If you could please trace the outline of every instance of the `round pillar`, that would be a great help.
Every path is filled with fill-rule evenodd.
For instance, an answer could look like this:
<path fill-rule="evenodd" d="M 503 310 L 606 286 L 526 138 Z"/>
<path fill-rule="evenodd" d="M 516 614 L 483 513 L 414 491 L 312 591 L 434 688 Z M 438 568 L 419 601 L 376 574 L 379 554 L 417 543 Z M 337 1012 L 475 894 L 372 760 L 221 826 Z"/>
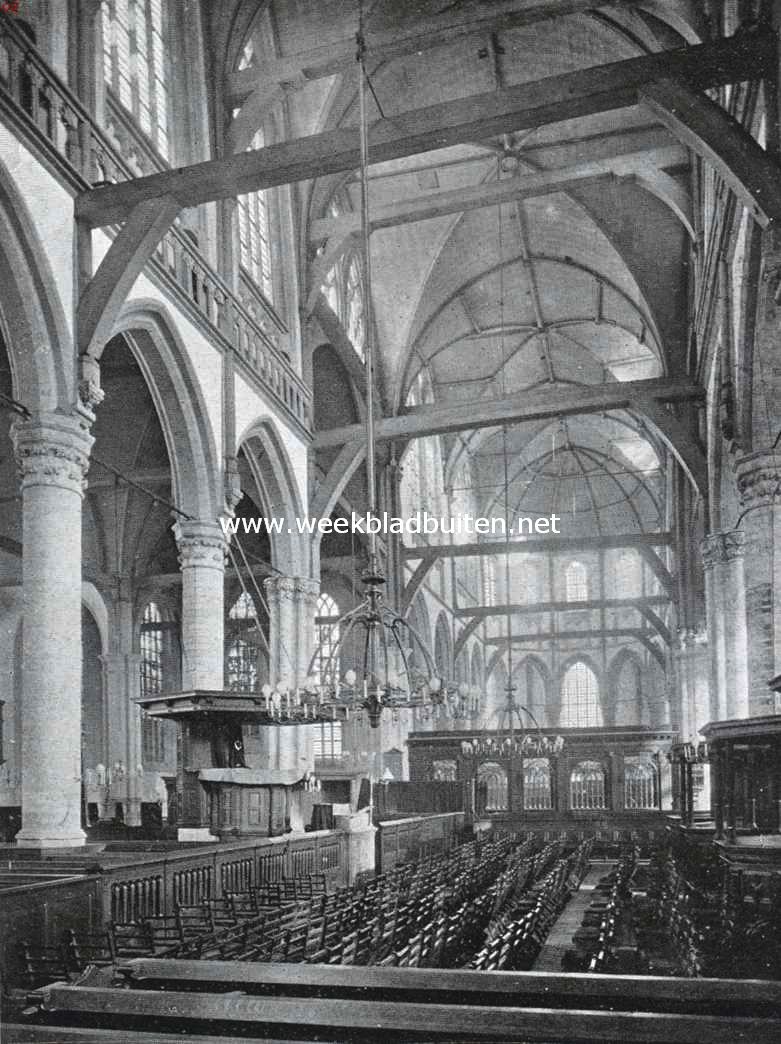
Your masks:
<path fill-rule="evenodd" d="M 174 526 L 182 575 L 182 689 L 205 689 L 222 690 L 224 681 L 224 569 L 226 542 L 219 524 L 201 521 L 181 521 Z"/>
<path fill-rule="evenodd" d="M 81 596 L 82 578 L 82 500 L 92 438 L 89 429 L 92 417 L 86 413 L 70 415 L 49 414 L 15 423 L 12 434 L 21 477 L 23 532 L 23 657 L 22 752 L 22 828 L 16 839 L 19 845 L 35 847 L 70 847 L 84 844 L 85 836 L 81 828 L 81 710 L 82 688 Z"/>

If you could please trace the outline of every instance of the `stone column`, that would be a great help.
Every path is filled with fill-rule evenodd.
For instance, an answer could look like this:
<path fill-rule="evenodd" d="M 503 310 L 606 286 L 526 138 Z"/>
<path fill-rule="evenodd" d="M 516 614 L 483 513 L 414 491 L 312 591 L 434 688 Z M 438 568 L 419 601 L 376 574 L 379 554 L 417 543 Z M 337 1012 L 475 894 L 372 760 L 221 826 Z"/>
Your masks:
<path fill-rule="evenodd" d="M 746 535 L 741 529 L 728 532 L 714 533 L 706 538 L 702 546 L 705 572 L 709 643 L 711 652 L 711 720 L 722 720 L 748 716 L 749 687 L 745 573 L 744 566 Z"/>
<path fill-rule="evenodd" d="M 224 682 L 224 568 L 226 542 L 219 523 L 200 521 L 181 521 L 174 526 L 182 575 L 182 689 L 207 689 L 222 690 Z"/>
<path fill-rule="evenodd" d="M 13 425 L 13 441 L 21 475 L 23 531 L 23 614 L 22 828 L 16 839 L 18 845 L 36 847 L 65 847 L 83 845 L 85 836 L 81 828 L 81 693 L 82 654 L 81 641 L 82 497 L 92 439 L 89 429 L 93 416 L 86 412 L 69 415 L 47 414 Z"/>
<path fill-rule="evenodd" d="M 698 630 L 680 630 L 678 636 L 678 641 L 674 650 L 675 670 L 679 697 L 678 704 L 678 713 L 673 716 L 672 727 L 677 731 L 682 742 L 697 742 L 699 728 L 710 718 L 708 672 L 708 644 L 706 632 Z"/>
<path fill-rule="evenodd" d="M 304 680 L 314 651 L 314 621 L 319 585 L 316 581 L 298 577 L 275 576 L 266 578 L 264 582 L 269 610 L 270 679 L 273 686 L 279 683 L 292 690 Z"/>
<path fill-rule="evenodd" d="M 134 826 L 141 824 L 141 780 L 138 769 L 142 764 L 140 712 L 136 702 L 140 695 L 140 655 L 137 650 L 133 612 L 134 588 L 130 577 L 120 577 L 113 600 L 109 651 L 102 657 L 108 721 L 108 769 L 112 771 L 113 780 L 104 814 L 110 817 L 114 815 L 117 801 L 122 801 L 125 824 Z M 115 768 L 119 763 L 123 768 L 123 775 L 118 780 Z"/>
<path fill-rule="evenodd" d="M 781 454 L 768 451 L 756 451 L 737 459 L 737 479 L 743 511 L 742 528 L 745 532 L 745 601 L 747 624 L 748 668 L 748 710 L 751 715 L 773 713 L 774 705 L 767 683 L 781 671 L 781 599 L 773 597 L 774 591 L 781 591 L 781 502 L 777 499 L 781 488 Z"/>

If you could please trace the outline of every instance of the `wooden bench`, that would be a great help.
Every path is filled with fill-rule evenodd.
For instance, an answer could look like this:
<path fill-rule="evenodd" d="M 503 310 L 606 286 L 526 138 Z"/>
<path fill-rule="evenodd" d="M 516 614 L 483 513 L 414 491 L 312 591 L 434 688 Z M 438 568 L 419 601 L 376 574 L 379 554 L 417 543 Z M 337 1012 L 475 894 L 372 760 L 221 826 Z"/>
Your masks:
<path fill-rule="evenodd" d="M 781 1032 L 781 1018 L 713 1015 L 541 1007 L 496 1006 L 473 994 L 469 1003 L 442 1003 L 438 995 L 426 1003 L 372 999 L 344 1001 L 343 997 L 310 998 L 302 1005 L 300 997 L 263 997 L 246 995 L 88 987 L 56 983 L 33 994 L 39 1019 L 49 1018 L 54 1025 L 74 1025 L 111 1029 L 121 1023 L 130 1042 L 134 1031 L 154 1030 L 161 1034 L 221 1033 L 266 1038 L 295 1033 L 305 1040 L 346 1040 L 361 1042 L 416 1040 L 448 1042 L 579 1041 L 583 1044 L 617 1040 L 647 1044 L 778 1044 Z M 395 969 L 385 969 L 384 975 L 404 974 Z M 432 973 L 417 972 L 420 979 Z"/>

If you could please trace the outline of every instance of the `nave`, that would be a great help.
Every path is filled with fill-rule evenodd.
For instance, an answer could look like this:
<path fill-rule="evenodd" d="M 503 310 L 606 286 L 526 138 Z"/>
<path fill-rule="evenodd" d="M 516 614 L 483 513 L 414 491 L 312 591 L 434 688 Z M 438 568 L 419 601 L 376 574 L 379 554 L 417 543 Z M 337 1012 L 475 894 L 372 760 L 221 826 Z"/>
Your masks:
<path fill-rule="evenodd" d="M 127 1041 L 143 1041 L 169 1030 L 210 1039 L 242 1039 L 359 1040 L 487 1040 L 767 1041 L 779 1039 L 778 939 L 767 938 L 761 955 L 746 953 L 740 980 L 720 974 L 736 967 L 724 958 L 752 925 L 728 919 L 717 892 L 694 897 L 685 876 L 692 870 L 668 843 L 642 852 L 639 845 L 607 846 L 591 839 L 578 842 L 499 833 L 463 842 L 438 855 L 399 865 L 360 884 L 328 893 L 321 875 L 282 880 L 196 904 L 180 904 L 173 916 L 110 924 L 100 936 L 69 930 L 58 948 L 40 949 L 22 942 L 24 989 L 15 991 L 15 1022 L 6 1028 L 8 1041 L 42 1040 L 55 1031 L 65 1040 L 96 1040 L 121 1014 Z"/>

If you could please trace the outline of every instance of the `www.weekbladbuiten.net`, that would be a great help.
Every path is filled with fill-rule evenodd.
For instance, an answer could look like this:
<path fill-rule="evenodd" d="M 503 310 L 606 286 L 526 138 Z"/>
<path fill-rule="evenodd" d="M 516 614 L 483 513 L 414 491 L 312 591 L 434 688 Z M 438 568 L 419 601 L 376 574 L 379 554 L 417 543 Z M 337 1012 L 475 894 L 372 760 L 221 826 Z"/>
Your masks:
<path fill-rule="evenodd" d="M 348 516 L 317 518 L 304 516 L 287 519 L 283 516 L 262 516 L 220 519 L 225 536 L 240 534 L 320 534 L 363 534 L 436 535 L 478 537 L 485 536 L 502 538 L 560 534 L 561 516 L 556 514 L 537 516 L 518 516 L 509 523 L 503 516 L 481 516 L 468 513 L 449 515 L 436 515 L 423 511 L 407 516 L 396 516 L 383 511 L 375 514 L 353 512 Z"/>

